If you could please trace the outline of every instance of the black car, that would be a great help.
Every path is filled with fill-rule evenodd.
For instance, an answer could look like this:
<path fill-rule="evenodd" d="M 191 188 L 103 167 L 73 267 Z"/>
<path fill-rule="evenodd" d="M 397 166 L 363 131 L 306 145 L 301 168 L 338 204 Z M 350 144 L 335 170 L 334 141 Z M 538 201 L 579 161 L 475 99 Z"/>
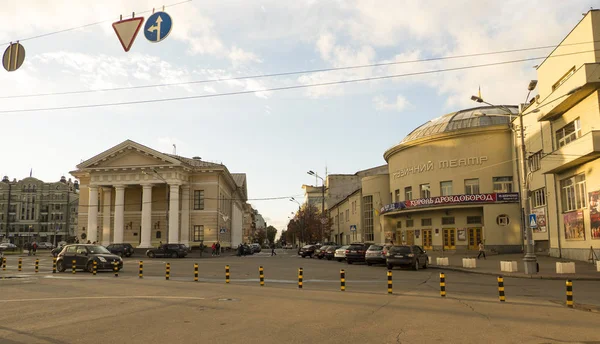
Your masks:
<path fill-rule="evenodd" d="M 308 257 L 312 258 L 314 255 L 317 248 L 315 245 L 305 245 L 299 250 L 298 254 L 304 258 L 308 256 Z"/>
<path fill-rule="evenodd" d="M 418 246 L 413 245 L 411 246 L 394 246 L 389 249 L 386 255 L 386 264 L 388 269 L 391 269 L 395 266 L 406 266 L 411 267 L 415 270 L 417 270 L 421 267 L 423 268 L 427 268 L 428 261 L 428 257 L 427 253 Z"/>
<path fill-rule="evenodd" d="M 351 264 L 355 262 L 365 262 L 365 255 L 367 250 L 370 245 L 361 243 L 354 243 L 349 246 L 346 251 L 346 260 L 348 264 Z"/>
<path fill-rule="evenodd" d="M 322 246 L 320 247 L 315 249 L 315 254 L 313 255 L 319 259 L 323 259 L 325 256 L 325 252 L 329 246 Z"/>
<path fill-rule="evenodd" d="M 328 259 L 326 260 L 331 260 L 334 258 L 335 252 L 341 246 L 335 245 L 331 245 L 329 246 L 328 246 L 324 253 L 324 258 Z"/>
<path fill-rule="evenodd" d="M 123 262 L 122 258 L 109 252 L 105 247 L 99 245 L 85 244 L 72 244 L 70 245 L 66 245 L 58 255 L 56 265 L 59 272 L 72 269 L 73 261 L 75 261 L 76 269 L 83 269 L 84 271 L 93 272 L 93 262 L 97 262 L 97 270 L 114 270 L 115 263 L 120 271 L 123 267 Z"/>
<path fill-rule="evenodd" d="M 161 257 L 182 258 L 188 255 L 188 247 L 183 244 L 164 244 L 158 248 L 154 248 L 147 250 L 146 255 L 150 258 Z"/>
<path fill-rule="evenodd" d="M 111 253 L 118 255 L 122 257 L 124 256 L 129 257 L 134 253 L 134 249 L 132 245 L 128 243 L 113 243 L 115 244 L 111 244 L 106 247 Z"/>

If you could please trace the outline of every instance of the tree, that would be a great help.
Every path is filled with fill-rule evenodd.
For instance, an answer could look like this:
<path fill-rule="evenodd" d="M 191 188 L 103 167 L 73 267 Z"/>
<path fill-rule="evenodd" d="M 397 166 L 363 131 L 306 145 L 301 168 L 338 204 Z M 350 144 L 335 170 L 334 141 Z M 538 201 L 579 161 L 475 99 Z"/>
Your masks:
<path fill-rule="evenodd" d="M 275 238 L 277 233 L 277 229 L 274 227 L 270 225 L 269 225 L 266 230 L 266 237 L 268 241 L 272 244 L 276 243 L 275 242 Z"/>
<path fill-rule="evenodd" d="M 325 214 L 322 214 L 318 208 L 311 204 L 306 205 L 298 211 L 295 217 L 288 225 L 288 240 L 295 238 L 299 241 L 309 243 L 324 242 L 329 238 L 332 230 L 333 223 L 332 219 Z"/>
<path fill-rule="evenodd" d="M 255 235 L 255 242 L 259 243 L 262 247 L 262 243 L 263 245 L 267 237 L 265 229 L 261 228 L 260 228 L 256 230 Z"/>

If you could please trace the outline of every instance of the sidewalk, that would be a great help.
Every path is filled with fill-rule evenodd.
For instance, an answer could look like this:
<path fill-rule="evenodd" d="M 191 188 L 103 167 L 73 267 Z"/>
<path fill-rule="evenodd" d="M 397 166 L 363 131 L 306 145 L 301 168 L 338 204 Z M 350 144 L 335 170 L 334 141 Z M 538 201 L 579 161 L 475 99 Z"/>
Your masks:
<path fill-rule="evenodd" d="M 468 253 L 445 254 L 444 257 L 448 257 L 449 266 L 440 266 L 436 265 L 436 258 L 442 257 L 441 252 L 430 252 L 431 262 L 430 268 L 445 270 L 459 271 L 469 273 L 509 277 L 560 280 L 564 280 L 568 279 L 575 280 L 581 280 L 600 281 L 600 272 L 596 271 L 596 266 L 587 262 L 554 258 L 544 255 L 537 255 L 537 259 L 539 266 L 539 273 L 532 275 L 527 275 L 524 273 L 523 254 L 503 254 L 489 255 L 485 260 L 482 258 L 476 261 L 478 267 L 474 268 L 462 268 L 462 258 L 476 258 L 479 252 Z M 575 274 L 556 274 L 556 262 L 575 262 Z M 500 272 L 500 261 L 517 261 L 518 267 L 518 272 Z"/>

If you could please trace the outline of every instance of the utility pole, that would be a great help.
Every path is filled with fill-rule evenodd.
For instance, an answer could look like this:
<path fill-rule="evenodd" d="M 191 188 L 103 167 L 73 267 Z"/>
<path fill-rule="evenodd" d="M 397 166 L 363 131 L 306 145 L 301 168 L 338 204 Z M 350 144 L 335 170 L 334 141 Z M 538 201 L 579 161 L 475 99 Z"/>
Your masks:
<path fill-rule="evenodd" d="M 67 237 L 69 236 L 70 230 L 69 232 L 70 226 L 69 228 L 70 222 L 70 190 L 71 186 L 70 186 L 67 181 L 67 199 L 66 208 L 67 206 L 66 213 L 66 228 L 65 230 L 66 234 L 62 241 L 67 241 Z M 55 242 L 56 240 L 56 229 L 54 229 L 55 231 Z M 56 242 L 53 244 L 56 245 Z"/>

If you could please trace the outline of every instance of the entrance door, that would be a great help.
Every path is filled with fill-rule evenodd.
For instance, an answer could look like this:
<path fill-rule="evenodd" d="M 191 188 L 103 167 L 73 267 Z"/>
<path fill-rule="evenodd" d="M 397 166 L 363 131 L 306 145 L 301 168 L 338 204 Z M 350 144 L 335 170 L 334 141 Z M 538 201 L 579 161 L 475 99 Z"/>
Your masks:
<path fill-rule="evenodd" d="M 431 250 L 432 248 L 432 230 L 430 229 L 424 229 L 422 230 L 423 240 L 423 248 L 427 250 Z"/>
<path fill-rule="evenodd" d="M 407 230 L 406 233 L 406 244 L 411 246 L 414 245 L 414 230 Z"/>
<path fill-rule="evenodd" d="M 449 250 L 455 249 L 455 240 L 456 230 L 454 229 L 443 229 L 444 237 L 443 236 L 444 242 L 444 249 Z"/>
<path fill-rule="evenodd" d="M 478 248 L 478 243 L 483 241 L 482 238 L 482 229 L 480 228 L 468 228 L 468 248 L 470 249 L 477 250 Z"/>

